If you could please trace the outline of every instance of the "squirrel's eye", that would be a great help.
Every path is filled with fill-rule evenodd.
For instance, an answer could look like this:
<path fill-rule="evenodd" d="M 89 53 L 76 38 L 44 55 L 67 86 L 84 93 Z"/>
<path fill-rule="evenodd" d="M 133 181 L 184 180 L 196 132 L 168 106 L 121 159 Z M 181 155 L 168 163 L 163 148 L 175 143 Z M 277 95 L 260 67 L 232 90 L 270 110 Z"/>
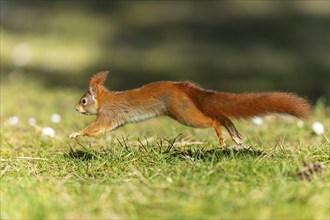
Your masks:
<path fill-rule="evenodd" d="M 85 105 L 87 104 L 87 99 L 85 98 L 84 97 L 81 101 L 82 104 Z"/>

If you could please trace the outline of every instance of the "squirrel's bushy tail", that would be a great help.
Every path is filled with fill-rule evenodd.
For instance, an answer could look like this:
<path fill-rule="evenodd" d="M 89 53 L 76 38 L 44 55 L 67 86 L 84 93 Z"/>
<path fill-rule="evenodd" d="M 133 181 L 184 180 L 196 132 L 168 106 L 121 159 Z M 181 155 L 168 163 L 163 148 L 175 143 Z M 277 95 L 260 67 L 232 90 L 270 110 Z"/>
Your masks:
<path fill-rule="evenodd" d="M 294 94 L 289 93 L 275 92 L 268 92 L 264 93 L 250 93 L 242 94 L 220 93 L 214 93 L 209 96 L 208 99 L 203 102 L 203 112 L 211 116 L 221 118 L 221 117 L 228 118 L 247 118 L 255 116 L 268 114 L 273 113 L 286 113 L 294 116 L 300 118 L 306 118 L 309 116 L 311 109 L 310 104 L 304 99 Z"/>

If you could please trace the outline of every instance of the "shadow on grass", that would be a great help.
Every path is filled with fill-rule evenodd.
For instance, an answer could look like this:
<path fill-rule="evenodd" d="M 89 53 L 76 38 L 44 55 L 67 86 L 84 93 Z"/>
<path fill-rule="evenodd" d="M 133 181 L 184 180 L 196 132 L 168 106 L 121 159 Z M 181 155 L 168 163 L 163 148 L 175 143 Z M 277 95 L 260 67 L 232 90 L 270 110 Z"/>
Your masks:
<path fill-rule="evenodd" d="M 261 150 L 255 150 L 251 148 L 227 148 L 223 149 L 219 148 L 211 149 L 198 148 L 180 149 L 173 148 L 169 150 L 168 148 L 158 148 L 158 149 L 150 147 L 148 148 L 125 148 L 125 150 L 118 154 L 110 151 L 101 152 L 88 150 L 72 150 L 68 153 L 64 153 L 64 157 L 71 159 L 77 159 L 82 161 L 86 161 L 98 159 L 107 157 L 111 154 L 116 157 L 115 155 L 125 158 L 135 150 L 138 154 L 135 155 L 143 154 L 147 157 L 153 157 L 166 158 L 170 159 L 189 160 L 193 161 L 197 160 L 208 161 L 214 160 L 216 161 L 225 158 L 237 159 L 240 158 L 256 158 L 265 152 Z"/>
<path fill-rule="evenodd" d="M 209 149 L 199 149 L 194 148 L 183 151 L 177 150 L 174 150 L 174 152 L 170 152 L 171 157 L 177 157 L 182 159 L 199 160 L 207 161 L 212 160 L 218 160 L 222 158 L 241 158 L 250 157 L 255 158 L 260 156 L 263 152 L 264 151 L 258 150 L 254 150 L 250 148 L 228 148 L 222 149 L 218 148 L 207 150 Z"/>
<path fill-rule="evenodd" d="M 101 154 L 97 152 L 86 151 L 82 150 L 72 150 L 68 153 L 65 153 L 64 156 L 66 158 L 72 159 L 76 159 L 84 161 L 92 160 L 100 157 Z"/>

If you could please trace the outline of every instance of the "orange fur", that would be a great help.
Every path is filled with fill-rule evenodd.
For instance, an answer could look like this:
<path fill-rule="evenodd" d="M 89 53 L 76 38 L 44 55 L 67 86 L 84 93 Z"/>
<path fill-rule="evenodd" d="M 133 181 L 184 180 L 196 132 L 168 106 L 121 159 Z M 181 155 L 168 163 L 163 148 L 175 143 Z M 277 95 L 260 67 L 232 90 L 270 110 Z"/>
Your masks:
<path fill-rule="evenodd" d="M 89 83 L 89 88 L 92 92 L 94 90 L 95 94 L 96 92 L 100 98 L 106 91 L 105 87 L 103 86 L 106 79 L 108 75 L 108 71 L 102 71 L 92 76 Z"/>
<path fill-rule="evenodd" d="M 203 128 L 212 127 L 214 128 L 219 138 L 220 145 L 224 147 L 224 139 L 220 125 L 223 125 L 228 131 L 234 141 L 238 144 L 242 144 L 242 137 L 237 130 L 230 119 L 235 118 L 247 118 L 259 115 L 274 113 L 286 113 L 297 117 L 306 118 L 310 113 L 310 106 L 306 100 L 293 94 L 277 92 L 237 94 L 219 92 L 203 89 L 189 82 L 157 82 L 146 85 L 140 88 L 119 92 L 112 92 L 107 90 L 103 85 L 107 76 L 107 72 L 100 72 L 92 77 L 90 81 L 89 90 L 81 99 L 76 107 L 77 111 L 86 114 L 93 114 L 96 112 L 97 118 L 93 123 L 81 131 L 72 133 L 69 137 L 74 138 L 80 135 L 92 136 L 96 136 L 102 133 L 113 130 L 127 123 L 140 121 L 159 116 L 164 115 L 168 116 L 188 126 Z"/>
<path fill-rule="evenodd" d="M 236 94 L 211 91 L 202 89 L 188 82 L 184 86 L 187 92 L 190 96 L 195 105 L 205 113 L 211 117 L 215 117 L 220 119 L 224 117 L 227 118 L 246 118 L 273 113 L 284 113 L 292 115 L 299 118 L 307 118 L 310 113 L 310 105 L 306 100 L 291 93 L 275 92 L 253 93 Z"/>
<path fill-rule="evenodd" d="M 93 85 L 98 85 L 103 86 L 106 79 L 108 75 L 108 71 L 102 71 L 92 76 L 90 80 L 90 86 Z"/>

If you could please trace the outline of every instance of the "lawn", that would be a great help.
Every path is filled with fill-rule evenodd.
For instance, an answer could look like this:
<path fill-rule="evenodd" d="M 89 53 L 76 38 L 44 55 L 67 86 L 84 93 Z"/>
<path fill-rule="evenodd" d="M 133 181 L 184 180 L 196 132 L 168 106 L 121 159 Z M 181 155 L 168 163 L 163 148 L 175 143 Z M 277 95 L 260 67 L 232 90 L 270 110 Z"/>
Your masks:
<path fill-rule="evenodd" d="M 314 109 L 313 116 L 303 123 L 296 119 L 285 117 L 265 117 L 262 125 L 258 126 L 250 120 L 234 122 L 245 138 L 245 145 L 239 148 L 234 146 L 226 132 L 227 149 L 220 149 L 213 129 L 192 129 L 167 118 L 160 118 L 136 124 L 131 124 L 98 138 L 80 137 L 76 140 L 70 140 L 66 137 L 73 131 L 79 130 L 95 118 L 88 116 L 81 116 L 74 111 L 74 106 L 84 91 L 59 87 L 45 88 L 36 82 L 22 76 L 15 76 L 15 82 L 9 81 L 1 85 L 1 219 L 94 219 L 98 218 L 119 219 L 158 218 L 211 218 L 215 219 L 252 218 L 266 219 L 273 218 L 298 219 L 329 219 L 330 188 L 329 149 L 329 110 L 319 102 Z M 321 121 L 325 126 L 325 134 L 318 136 L 312 133 L 311 125 L 315 121 Z M 52 127 L 56 133 L 54 137 L 42 135 L 43 127 Z M 49 118 L 55 113 L 61 116 L 60 123 L 55 123 Z M 31 126 L 31 116 L 36 120 L 36 125 Z M 305 179 L 299 178 L 299 173 L 305 175 Z M 11 116 L 18 116 L 15 120 Z"/>

